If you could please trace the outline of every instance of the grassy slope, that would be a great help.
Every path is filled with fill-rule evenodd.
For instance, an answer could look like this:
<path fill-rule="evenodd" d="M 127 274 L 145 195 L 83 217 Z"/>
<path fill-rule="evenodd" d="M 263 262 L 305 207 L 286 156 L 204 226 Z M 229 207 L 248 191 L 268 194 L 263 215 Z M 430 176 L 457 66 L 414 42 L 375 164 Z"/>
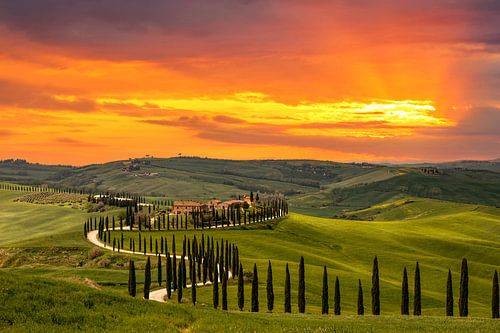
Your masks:
<path fill-rule="evenodd" d="M 297 211 L 312 215 L 333 216 L 343 212 L 362 209 L 382 203 L 391 201 L 409 196 L 433 198 L 465 203 L 477 203 L 496 206 L 500 205 L 500 173 L 485 171 L 446 171 L 444 175 L 426 175 L 414 169 L 397 169 L 399 175 L 381 180 L 375 177 L 369 182 L 352 184 L 345 182 L 349 186 L 335 186 L 330 189 L 295 197 L 290 200 L 290 207 Z"/>
<path fill-rule="evenodd" d="M 80 279 L 88 278 L 100 284 L 107 285 L 119 284 L 126 280 L 127 274 L 124 265 L 127 261 L 125 257 L 108 254 L 91 261 L 88 257 L 88 253 L 93 246 L 82 235 L 82 224 L 89 215 L 84 210 L 71 208 L 67 206 L 33 204 L 13 201 L 23 196 L 26 192 L 0 190 L 0 242 L 0 266 L 12 271 L 21 271 L 28 275 L 36 275 L 56 277 L 67 279 L 75 278 Z"/>
<path fill-rule="evenodd" d="M 38 205 L 22 202 L 14 202 L 14 199 L 24 196 L 25 192 L 19 192 L 0 190 L 0 227 L 2 231 L 0 234 L 0 247 L 33 246 L 39 247 L 52 246 L 66 246 L 70 247 L 81 246 L 88 246 L 81 236 L 81 231 L 76 227 L 81 225 L 81 221 L 85 220 L 87 213 L 80 209 L 75 209 L 68 207 L 60 207 L 56 205 Z"/>
<path fill-rule="evenodd" d="M 362 318 L 345 316 L 339 317 L 312 315 L 254 314 L 235 312 L 225 312 L 199 307 L 195 308 L 188 304 L 180 305 L 161 304 L 134 299 L 111 292 L 99 291 L 83 286 L 58 280 L 33 278 L 17 274 L 11 274 L 0 271 L 0 292 L 4 296 L 0 306 L 0 330 L 7 332 L 41 331 L 52 332 L 62 331 L 67 332 L 77 331 L 94 332 L 153 332 L 251 332 L 380 332 L 443 332 L 447 331 L 476 332 L 496 332 L 500 322 L 486 319 L 451 320 L 444 318 L 404 318 L 397 316 L 366 317 Z"/>
<path fill-rule="evenodd" d="M 415 262 L 419 261 L 421 266 L 423 291 L 423 314 L 428 315 L 442 315 L 444 311 L 446 276 L 448 268 L 452 269 L 456 293 L 458 289 L 460 263 L 462 256 L 469 259 L 471 307 L 470 312 L 472 316 L 489 316 L 490 289 L 493 270 L 498 268 L 500 253 L 500 242 L 497 236 L 500 231 L 500 209 L 484 207 L 478 210 L 471 206 L 457 210 L 455 204 L 423 200 L 418 204 L 439 207 L 439 212 L 410 220 L 396 220 L 392 222 L 368 222 L 324 219 L 295 214 L 284 220 L 273 230 L 266 228 L 251 230 L 205 230 L 204 234 L 212 236 L 217 240 L 223 238 L 234 242 L 240 247 L 240 254 L 245 268 L 249 270 L 256 261 L 260 274 L 261 295 L 265 295 L 265 274 L 267 266 L 267 259 L 271 259 L 274 267 L 276 306 L 278 312 L 283 312 L 284 263 L 289 262 L 291 266 L 294 305 L 296 303 L 297 263 L 301 255 L 305 256 L 307 285 L 308 312 L 319 313 L 322 266 L 326 265 L 330 271 L 330 283 L 337 274 L 341 281 L 343 310 L 350 314 L 355 313 L 357 289 L 357 279 L 361 279 L 364 286 L 366 305 L 369 310 L 369 290 L 371 278 L 371 262 L 374 255 L 379 256 L 382 291 L 382 313 L 399 313 L 401 274 L 404 266 L 408 266 L 410 277 L 413 273 Z M 235 308 L 236 287 L 230 286 L 230 307 Z M 211 290 L 199 289 L 200 299 L 211 300 Z M 177 249 L 181 247 L 182 232 L 177 232 Z M 152 232 L 153 237 L 166 236 L 166 233 Z M 247 288 L 247 300 L 251 296 Z M 195 232 L 186 232 L 190 236 Z M 148 238 L 148 233 L 142 233 Z"/>

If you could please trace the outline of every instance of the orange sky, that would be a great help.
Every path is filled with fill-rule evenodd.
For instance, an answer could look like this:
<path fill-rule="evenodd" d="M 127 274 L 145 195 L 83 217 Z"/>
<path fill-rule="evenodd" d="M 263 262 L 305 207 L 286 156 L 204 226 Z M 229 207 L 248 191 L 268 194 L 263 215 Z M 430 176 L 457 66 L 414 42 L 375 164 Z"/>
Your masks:
<path fill-rule="evenodd" d="M 499 5 L 493 1 L 378 1 L 178 1 L 116 1 L 97 2 L 20 0 L 0 3 L 0 159 L 21 158 L 44 163 L 84 164 L 149 155 L 160 156 L 193 155 L 226 158 L 307 158 L 346 161 L 437 161 L 461 159 L 487 159 L 500 157 L 500 40 Z"/>

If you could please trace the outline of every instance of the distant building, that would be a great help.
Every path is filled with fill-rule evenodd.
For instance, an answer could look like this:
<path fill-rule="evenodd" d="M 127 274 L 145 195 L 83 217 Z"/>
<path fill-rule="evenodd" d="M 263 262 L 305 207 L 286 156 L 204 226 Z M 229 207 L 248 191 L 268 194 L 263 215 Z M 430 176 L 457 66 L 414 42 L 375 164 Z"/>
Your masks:
<path fill-rule="evenodd" d="M 220 208 L 226 208 L 233 207 L 237 205 L 241 205 L 246 201 L 240 200 L 231 200 L 223 202 L 220 204 Z"/>
<path fill-rule="evenodd" d="M 243 201 L 248 203 L 249 206 L 252 206 L 253 203 L 251 202 L 250 197 L 249 195 L 243 195 Z M 255 197 L 254 200 L 255 202 Z"/>
<path fill-rule="evenodd" d="M 210 209 L 215 208 L 219 208 L 220 206 L 223 202 L 221 200 L 213 199 L 215 200 L 211 200 L 207 202 L 207 205 Z"/>
<path fill-rule="evenodd" d="M 208 210 L 208 205 L 206 204 L 201 203 L 193 201 L 174 201 L 173 205 L 172 206 L 172 213 L 175 214 L 182 214 L 196 212 L 207 212 Z"/>

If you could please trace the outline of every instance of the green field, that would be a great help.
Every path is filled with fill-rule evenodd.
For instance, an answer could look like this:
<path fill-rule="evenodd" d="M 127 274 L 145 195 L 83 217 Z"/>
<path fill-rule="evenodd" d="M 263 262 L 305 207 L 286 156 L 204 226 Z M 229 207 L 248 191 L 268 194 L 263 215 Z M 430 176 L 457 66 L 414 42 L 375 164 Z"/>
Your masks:
<path fill-rule="evenodd" d="M 382 312 L 388 314 L 399 314 L 402 267 L 407 266 L 411 277 L 416 261 L 420 261 L 423 290 L 423 315 L 440 315 L 444 313 L 445 290 L 448 267 L 452 269 L 456 289 L 458 285 L 460 265 L 462 257 L 468 258 L 471 278 L 471 316 L 489 317 L 491 280 L 494 269 L 498 269 L 500 254 L 500 242 L 497 236 L 500 232 L 500 209 L 476 206 L 462 205 L 427 199 L 414 202 L 399 208 L 402 215 L 407 210 L 424 212 L 426 204 L 439 212 L 417 218 L 399 220 L 371 222 L 324 219 L 294 214 L 278 223 L 250 227 L 249 230 L 204 230 L 204 235 L 233 242 L 238 245 L 243 266 L 249 270 L 257 263 L 261 281 L 261 295 L 265 295 L 265 275 L 268 258 L 273 262 L 277 301 L 276 312 L 283 312 L 284 265 L 289 262 L 292 275 L 292 286 L 297 286 L 297 273 L 300 256 L 304 256 L 306 263 L 306 285 L 308 313 L 320 313 L 322 265 L 328 266 L 332 287 L 335 276 L 339 276 L 343 298 L 342 307 L 346 314 L 356 314 L 357 283 L 360 278 L 365 289 L 365 298 L 369 304 L 369 291 L 373 256 L 378 255 L 381 274 L 382 301 Z M 183 235 L 199 235 L 201 231 L 176 232 L 177 249 L 181 248 Z M 162 236 L 171 238 L 171 232 L 143 232 L 142 236 L 148 239 L 151 234 L 154 240 Z M 236 286 L 231 286 L 229 290 L 232 308 L 236 308 Z M 210 300 L 210 291 L 199 290 L 200 297 Z M 131 233 L 124 232 L 126 245 Z M 296 294 L 292 292 L 292 298 L 296 298 Z M 463 208 L 457 211 L 457 205 Z M 117 238 L 121 232 L 115 232 Z M 133 237 L 137 237 L 137 233 L 132 233 Z"/>
<path fill-rule="evenodd" d="M 339 316 L 341 317 L 314 315 L 254 313 L 234 311 L 224 312 L 200 306 L 194 307 L 188 303 L 180 304 L 161 304 L 127 297 L 111 291 L 101 291 L 63 281 L 7 273 L 0 271 L 0 290 L 4 298 L 0 305 L 0 331 L 5 332 L 75 332 L 79 331 L 92 332 L 175 332 L 338 332 L 344 333 L 359 332 L 472 332 L 498 332 L 498 322 L 487 319 L 451 319 L 443 317 L 423 317 L 419 318 L 395 316 Z"/>
<path fill-rule="evenodd" d="M 231 281 L 228 289 L 229 313 L 211 309 L 212 287 L 198 288 L 198 306 L 189 306 L 190 290 L 184 290 L 185 304 L 155 304 L 126 296 L 128 255 L 113 253 L 107 250 L 95 257 L 90 256 L 93 246 L 83 238 L 83 223 L 88 215 L 81 207 L 33 204 L 13 201 L 26 193 L 0 190 L 0 227 L 4 231 L 0 237 L 2 294 L 12 295 L 0 308 L 0 328 L 16 331 L 35 330 L 75 330 L 98 331 L 104 329 L 115 331 L 117 321 L 131 330 L 156 329 L 167 331 L 188 329 L 194 332 L 284 331 L 359 332 L 437 332 L 450 331 L 473 332 L 494 332 L 500 330 L 500 322 L 482 318 L 490 318 L 491 280 L 494 270 L 500 268 L 500 209 L 489 206 L 472 205 L 420 198 L 407 198 L 352 213 L 356 218 L 368 221 L 319 218 L 294 213 L 278 222 L 270 222 L 238 229 L 175 232 L 179 248 L 184 234 L 213 236 L 215 240 L 226 239 L 238 245 L 244 269 L 250 271 L 254 263 L 258 264 L 261 314 L 250 314 L 250 283 L 245 286 L 246 310 L 241 314 L 236 308 L 236 285 Z M 455 299 L 457 303 L 460 263 L 463 256 L 469 260 L 470 288 L 469 319 L 448 319 L 444 317 L 446 276 L 449 267 L 453 272 Z M 420 262 L 422 285 L 422 318 L 399 317 L 401 279 L 403 266 L 409 270 L 411 292 L 415 261 Z M 370 313 L 370 288 L 372 259 L 376 254 L 379 258 L 382 316 L 358 318 L 355 314 L 358 278 L 363 282 L 366 314 Z M 333 305 L 333 283 L 336 275 L 340 278 L 342 315 L 338 317 L 320 315 L 322 265 L 328 266 L 329 273 L 331 309 Z M 297 275 L 299 256 L 304 256 L 306 264 L 306 315 L 297 314 Z M 268 259 L 273 263 L 275 298 L 275 310 L 273 314 L 266 313 L 265 282 Z M 292 315 L 283 314 L 284 267 L 289 262 L 292 281 Z M 143 256 L 135 255 L 138 266 L 138 295 L 142 288 L 144 260 Z M 170 237 L 174 232 L 151 232 L 152 237 Z M 40 310 L 40 315 L 29 316 L 32 309 Z M 157 288 L 155 271 L 153 270 L 153 288 Z M 29 307 L 23 307 L 33 299 L 38 300 Z M 61 313 L 63 307 L 69 307 L 74 310 Z"/>

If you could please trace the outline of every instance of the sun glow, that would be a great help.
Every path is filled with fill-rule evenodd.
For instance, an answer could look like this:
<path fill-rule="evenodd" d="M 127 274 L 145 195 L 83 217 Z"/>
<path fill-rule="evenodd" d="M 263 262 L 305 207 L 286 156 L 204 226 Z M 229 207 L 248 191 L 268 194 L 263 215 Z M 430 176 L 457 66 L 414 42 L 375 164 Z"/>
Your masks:
<path fill-rule="evenodd" d="M 172 121 L 179 117 L 189 117 L 195 115 L 200 118 L 213 119 L 223 115 L 225 121 L 245 127 L 253 125 L 268 126 L 289 126 L 286 133 L 298 135 L 326 135 L 362 137 L 384 137 L 398 135 L 409 135 L 414 132 L 414 128 L 444 126 L 449 126 L 454 124 L 449 120 L 435 115 L 436 110 L 432 101 L 404 100 L 400 101 L 392 100 L 380 100 L 363 102 L 349 101 L 339 101 L 319 103 L 305 101 L 294 105 L 279 102 L 262 93 L 256 92 L 241 92 L 229 96 L 192 98 L 193 99 L 118 99 L 102 98 L 95 100 L 104 109 L 110 105 L 134 105 L 139 108 L 159 111 L 151 117 L 159 121 L 168 119 Z M 168 111 L 168 115 L 161 111 Z"/>

